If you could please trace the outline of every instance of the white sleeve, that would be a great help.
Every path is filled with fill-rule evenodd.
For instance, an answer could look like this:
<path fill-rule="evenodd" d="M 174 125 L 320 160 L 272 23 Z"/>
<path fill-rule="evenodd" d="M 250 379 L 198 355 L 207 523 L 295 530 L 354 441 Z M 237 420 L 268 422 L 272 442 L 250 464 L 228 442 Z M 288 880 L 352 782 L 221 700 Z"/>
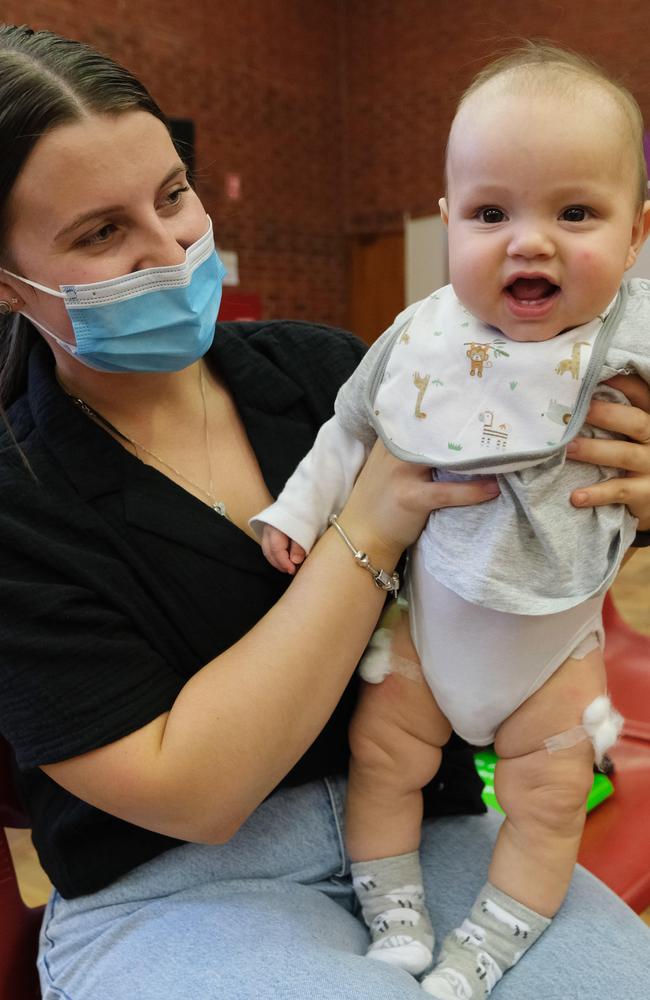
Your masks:
<path fill-rule="evenodd" d="M 369 453 L 369 447 L 343 426 L 335 415 L 322 426 L 311 449 L 295 470 L 275 502 L 249 520 L 249 524 L 260 538 L 264 524 L 269 524 L 283 532 L 309 552 L 318 537 L 326 529 L 330 515 L 341 510 Z"/>

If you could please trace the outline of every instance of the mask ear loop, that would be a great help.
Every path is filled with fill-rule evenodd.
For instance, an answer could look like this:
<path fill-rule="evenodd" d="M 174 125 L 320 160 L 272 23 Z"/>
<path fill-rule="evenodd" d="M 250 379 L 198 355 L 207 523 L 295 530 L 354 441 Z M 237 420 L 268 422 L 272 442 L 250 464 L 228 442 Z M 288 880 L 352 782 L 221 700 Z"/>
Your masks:
<path fill-rule="evenodd" d="M 21 314 L 27 319 L 39 330 L 54 341 L 69 354 L 73 356 L 77 354 L 77 345 L 63 340 L 54 333 L 39 322 L 27 312 L 23 311 Z"/>
<path fill-rule="evenodd" d="M 39 283 L 16 274 L 4 268 L 0 267 L 0 271 L 41 291 L 59 298 L 65 298 L 65 293 L 63 292 L 52 289 Z"/>
<path fill-rule="evenodd" d="M 63 340 L 36 320 L 33 316 L 24 310 L 18 312 L 27 319 L 39 330 L 55 341 L 68 353 L 72 355 L 76 354 L 76 345 Z M 4 268 L 0 268 L 0 272 L 4 273 L 41 291 L 58 298 L 65 299 L 65 293 L 50 288 L 39 283 L 16 274 Z M 16 302 L 19 300 L 12 300 Z"/>

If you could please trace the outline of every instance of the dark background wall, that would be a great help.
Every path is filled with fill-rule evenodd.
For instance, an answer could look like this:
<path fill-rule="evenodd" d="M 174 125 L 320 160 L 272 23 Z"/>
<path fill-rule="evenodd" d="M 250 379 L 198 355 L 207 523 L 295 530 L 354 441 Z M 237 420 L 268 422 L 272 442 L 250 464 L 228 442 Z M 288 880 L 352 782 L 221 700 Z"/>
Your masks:
<path fill-rule="evenodd" d="M 0 5 L 0 18 L 6 23 L 26 23 L 90 43 L 130 68 L 145 83 L 168 116 L 194 119 L 196 134 L 197 187 L 212 217 L 218 246 L 239 252 L 241 289 L 260 292 L 265 315 L 311 318 L 333 323 L 342 322 L 345 275 L 341 153 L 342 149 L 339 3 L 320 0 L 126 0 L 11 0 Z M 229 173 L 241 176 L 241 198 L 233 202 L 226 197 L 226 180 Z"/>
<path fill-rule="evenodd" d="M 650 66 L 645 43 L 650 27 L 650 3 L 646 0 L 488 0 L 352 0 L 345 4 L 343 65 L 345 76 L 344 136 L 348 154 L 347 223 L 350 230 L 376 232 L 399 228 L 404 210 L 415 216 L 435 213 L 442 190 L 442 169 L 447 133 L 458 97 L 484 63 L 522 38 L 545 38 L 593 57 L 634 92 L 648 122 L 650 118 Z"/>
<path fill-rule="evenodd" d="M 196 130 L 197 186 L 213 219 L 219 245 L 239 253 L 241 288 L 261 294 L 264 315 L 303 318 L 345 324 L 347 314 L 348 236 L 401 230 L 404 211 L 420 216 L 436 210 L 445 140 L 457 96 L 481 65 L 509 38 L 543 36 L 593 55 L 632 88 L 645 111 L 650 114 L 650 71 L 646 48 L 650 18 L 649 0 L 536 0 L 461 0 L 232 0 L 218 4 L 210 0 L 117 0 L 82 4 L 77 0 L 10 0 L 1 4 L 3 21 L 45 27 L 91 43 L 130 67 L 147 85 L 169 116 L 194 119 Z M 239 175 L 242 195 L 235 201 L 227 197 L 227 177 Z"/>

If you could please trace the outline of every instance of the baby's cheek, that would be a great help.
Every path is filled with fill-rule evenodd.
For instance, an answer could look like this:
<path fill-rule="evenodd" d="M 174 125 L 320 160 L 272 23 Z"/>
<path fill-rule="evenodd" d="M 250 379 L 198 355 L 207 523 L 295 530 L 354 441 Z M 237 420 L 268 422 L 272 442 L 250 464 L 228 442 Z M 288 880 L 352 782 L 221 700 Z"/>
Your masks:
<path fill-rule="evenodd" d="M 614 265 L 611 255 L 607 255 L 585 248 L 577 253 L 574 262 L 574 274 L 581 283 L 585 282 L 587 286 L 595 291 L 611 285 L 615 288 L 621 281 L 623 262 L 621 262 L 621 273 L 618 267 Z"/>
<path fill-rule="evenodd" d="M 577 253 L 577 265 L 583 269 L 586 268 L 590 268 L 593 266 L 594 262 L 598 260 L 598 255 L 594 254 L 594 252 L 586 248 Z"/>

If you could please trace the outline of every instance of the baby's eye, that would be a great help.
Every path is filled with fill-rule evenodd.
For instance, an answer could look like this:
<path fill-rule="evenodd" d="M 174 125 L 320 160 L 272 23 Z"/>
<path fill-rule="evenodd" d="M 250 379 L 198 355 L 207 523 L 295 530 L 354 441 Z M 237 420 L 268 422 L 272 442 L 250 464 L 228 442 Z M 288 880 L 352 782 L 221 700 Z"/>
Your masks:
<path fill-rule="evenodd" d="M 477 213 L 477 218 L 482 222 L 490 224 L 496 224 L 504 221 L 506 217 L 504 212 L 500 209 L 492 207 L 481 208 Z"/>
<path fill-rule="evenodd" d="M 583 206 L 570 206 L 561 212 L 561 218 L 563 221 L 574 222 L 581 222 L 586 220 L 588 216 L 588 210 Z"/>

